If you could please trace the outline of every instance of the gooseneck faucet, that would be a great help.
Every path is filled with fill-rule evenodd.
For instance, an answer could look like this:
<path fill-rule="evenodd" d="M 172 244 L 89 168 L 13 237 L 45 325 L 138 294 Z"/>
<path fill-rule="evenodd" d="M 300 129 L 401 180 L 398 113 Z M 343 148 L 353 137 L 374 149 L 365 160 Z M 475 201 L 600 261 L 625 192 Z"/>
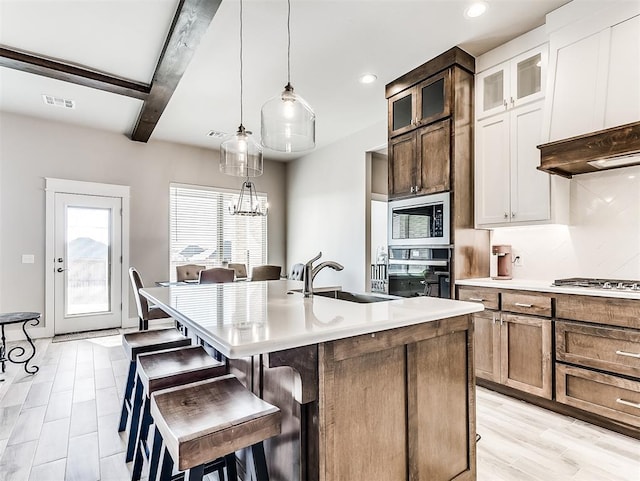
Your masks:
<path fill-rule="evenodd" d="M 321 263 L 315 267 L 313 267 L 313 263 L 321 258 L 323 252 L 319 252 L 319 254 L 307 262 L 304 267 L 304 286 L 303 293 L 304 297 L 311 297 L 313 294 L 313 281 L 317 274 L 325 267 L 329 267 L 337 271 L 343 270 L 345 268 L 340 264 L 333 261 L 326 261 Z"/>

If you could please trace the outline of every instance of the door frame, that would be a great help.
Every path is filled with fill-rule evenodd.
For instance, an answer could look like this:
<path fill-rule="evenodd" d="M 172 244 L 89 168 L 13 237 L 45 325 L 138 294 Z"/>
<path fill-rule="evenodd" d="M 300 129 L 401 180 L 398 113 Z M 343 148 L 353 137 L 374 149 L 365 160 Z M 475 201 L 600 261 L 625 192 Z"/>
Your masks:
<path fill-rule="evenodd" d="M 44 337 L 54 337 L 55 309 L 55 300 L 54 291 L 55 279 L 54 275 L 55 263 L 55 197 L 57 193 L 89 195 L 120 198 L 122 207 L 122 255 L 121 284 L 122 314 L 121 326 L 128 322 L 129 300 L 129 280 L 128 276 L 129 256 L 130 186 L 50 178 L 45 178 L 45 197 L 46 201 L 45 212 L 45 303 Z"/>

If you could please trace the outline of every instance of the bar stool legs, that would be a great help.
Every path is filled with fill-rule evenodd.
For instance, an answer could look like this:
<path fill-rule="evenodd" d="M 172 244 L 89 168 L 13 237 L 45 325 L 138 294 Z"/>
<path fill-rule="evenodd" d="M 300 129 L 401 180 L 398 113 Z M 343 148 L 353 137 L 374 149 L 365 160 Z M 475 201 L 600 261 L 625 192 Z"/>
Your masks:
<path fill-rule="evenodd" d="M 118 432 L 122 432 L 126 429 L 129 412 L 131 405 L 131 401 L 135 378 L 136 366 L 136 362 L 132 361 L 130 364 L 124 396 L 122 410 L 119 423 Z"/>

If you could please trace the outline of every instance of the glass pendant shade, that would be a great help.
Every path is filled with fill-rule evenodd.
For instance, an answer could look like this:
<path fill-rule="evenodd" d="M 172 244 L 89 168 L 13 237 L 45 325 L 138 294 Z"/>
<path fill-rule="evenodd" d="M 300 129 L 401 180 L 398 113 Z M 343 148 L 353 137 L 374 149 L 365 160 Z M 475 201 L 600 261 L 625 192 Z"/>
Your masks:
<path fill-rule="evenodd" d="M 287 84 L 282 94 L 271 99 L 264 104 L 261 111 L 261 140 L 264 147 L 281 152 L 297 152 L 309 150 L 315 148 L 315 114 L 307 102 L 301 97 L 295 93 L 291 85 Z"/>
<path fill-rule="evenodd" d="M 263 171 L 263 154 L 261 145 L 253 139 L 253 137 L 241 124 L 236 134 L 226 140 L 221 144 L 220 151 L 220 171 L 229 175 L 243 177 L 256 177 L 262 175 Z"/>

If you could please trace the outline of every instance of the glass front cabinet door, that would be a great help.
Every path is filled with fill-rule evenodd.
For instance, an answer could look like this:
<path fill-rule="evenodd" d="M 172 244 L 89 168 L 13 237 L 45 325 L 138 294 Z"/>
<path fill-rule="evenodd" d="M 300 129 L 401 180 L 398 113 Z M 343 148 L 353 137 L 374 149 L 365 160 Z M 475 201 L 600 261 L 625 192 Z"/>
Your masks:
<path fill-rule="evenodd" d="M 476 88 L 479 93 L 476 108 L 476 119 L 482 118 L 509 110 L 544 97 L 547 54 L 547 45 L 545 44 L 522 54 L 510 60 L 497 65 L 478 74 L 476 80 Z"/>
<path fill-rule="evenodd" d="M 410 131 L 418 127 L 426 125 L 450 115 L 451 93 L 451 70 L 447 69 L 412 87 L 406 89 L 389 98 L 389 136 L 393 137 Z"/>

